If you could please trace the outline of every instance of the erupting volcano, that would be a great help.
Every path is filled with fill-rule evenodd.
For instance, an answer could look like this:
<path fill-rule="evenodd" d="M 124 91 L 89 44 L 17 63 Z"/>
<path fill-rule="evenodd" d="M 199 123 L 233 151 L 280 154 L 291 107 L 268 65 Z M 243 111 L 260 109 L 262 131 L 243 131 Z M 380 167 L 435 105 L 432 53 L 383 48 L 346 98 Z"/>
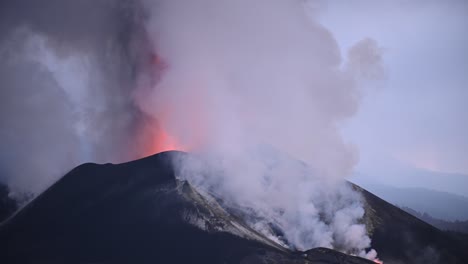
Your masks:
<path fill-rule="evenodd" d="M 374 39 L 365 38 L 355 43 L 343 54 L 332 34 L 319 22 L 316 10 L 305 1 L 263 0 L 170 0 L 119 1 L 48 1 L 61 7 L 60 12 L 45 15 L 41 4 L 31 4 L 32 24 L 22 19 L 6 38 L 12 41 L 0 46 L 0 57 L 8 70 L 0 78 L 19 84 L 0 107 L 0 113 L 18 113 L 18 117 L 8 119 L 0 141 L 6 150 L 0 157 L 0 173 L 16 173 L 13 195 L 21 192 L 20 186 L 37 196 L 0 225 L 0 263 L 114 263 L 345 264 L 396 263 L 409 263 L 408 248 L 424 256 L 438 255 L 452 263 L 463 263 L 463 249 L 452 237 L 409 215 L 346 180 L 358 161 L 358 152 L 341 135 L 341 124 L 357 112 L 364 86 L 377 79 L 382 70 L 382 49 Z M 46 22 L 57 14 L 70 23 Z M 74 14 L 86 6 L 86 12 Z M 25 84 L 26 75 L 33 81 Z"/>
<path fill-rule="evenodd" d="M 262 263 L 285 264 L 360 264 L 382 263 L 377 259 L 373 261 L 322 247 L 304 250 L 294 249 L 284 245 L 284 236 L 276 226 L 279 222 L 271 222 L 269 234 L 251 225 L 252 220 L 261 221 L 253 211 L 239 211 L 224 199 L 177 177 L 179 173 L 174 161 L 193 160 L 198 157 L 182 152 L 165 152 L 132 162 L 115 165 L 84 164 L 74 169 L 41 195 L 0 226 L 0 262 L 5 263 L 156 263 L 237 263 L 258 264 Z M 365 199 L 367 213 L 364 220 L 371 228 L 373 242 L 383 258 L 407 263 L 424 263 L 419 260 L 413 262 L 414 256 L 407 253 L 407 247 L 418 254 L 418 259 L 429 261 L 436 257 L 447 263 L 464 263 L 464 248 L 449 236 L 360 188 L 354 187 Z M 428 254 L 437 250 L 437 255 Z"/>

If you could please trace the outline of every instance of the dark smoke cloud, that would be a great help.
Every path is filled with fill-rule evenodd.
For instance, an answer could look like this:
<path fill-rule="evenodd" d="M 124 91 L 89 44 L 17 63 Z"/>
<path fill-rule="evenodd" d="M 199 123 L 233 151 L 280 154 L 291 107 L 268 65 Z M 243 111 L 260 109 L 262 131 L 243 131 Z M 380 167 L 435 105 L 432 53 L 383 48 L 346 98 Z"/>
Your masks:
<path fill-rule="evenodd" d="M 74 166 L 85 161 L 106 162 L 119 162 L 140 157 L 145 137 L 142 127 L 148 119 L 132 103 L 132 91 L 140 63 L 145 54 L 143 33 L 138 25 L 140 11 L 133 1 L 113 1 L 103 0 L 95 1 L 49 0 L 45 1 L 7 0 L 0 3 L 0 95 L 0 150 L 0 180 L 8 183 L 15 192 L 29 191 L 36 193 L 48 186 L 61 175 Z"/>
<path fill-rule="evenodd" d="M 208 189 L 214 185 L 228 203 L 245 208 L 253 208 L 261 220 L 248 224 L 281 243 L 268 228 L 270 221 L 276 222 L 291 247 L 301 249 L 319 246 L 330 247 L 374 259 L 376 251 L 368 251 L 370 240 L 361 221 L 364 211 L 360 196 L 344 184 L 343 178 L 350 172 L 357 159 L 355 150 L 340 137 L 339 124 L 356 112 L 360 97 L 360 79 L 378 76 L 381 52 L 373 40 L 365 40 L 357 43 L 344 60 L 331 33 L 316 21 L 315 10 L 305 11 L 305 1 L 265 0 L 230 0 L 144 1 L 144 9 L 137 2 L 128 0 L 74 1 L 70 0 L 26 1 L 3 1 L 0 7 L 0 83 L 1 87 L 0 160 L 1 177 L 16 192 L 31 191 L 37 194 L 73 166 L 86 161 L 101 162 L 118 162 L 138 158 L 147 153 L 147 144 L 151 144 L 160 124 L 185 145 L 196 146 L 220 159 L 219 170 L 224 172 L 211 177 L 200 178 L 203 174 L 179 176 Z M 159 56 L 168 66 L 163 76 L 154 76 L 153 65 Z M 299 164 L 290 161 L 290 156 L 304 160 L 312 166 L 314 173 L 304 172 Z M 273 172 L 263 160 L 278 159 Z M 274 147 L 290 155 L 286 158 L 275 155 Z M 192 163 L 182 162 L 179 169 L 192 169 Z M 250 151 L 265 144 L 271 146 L 258 151 Z"/>

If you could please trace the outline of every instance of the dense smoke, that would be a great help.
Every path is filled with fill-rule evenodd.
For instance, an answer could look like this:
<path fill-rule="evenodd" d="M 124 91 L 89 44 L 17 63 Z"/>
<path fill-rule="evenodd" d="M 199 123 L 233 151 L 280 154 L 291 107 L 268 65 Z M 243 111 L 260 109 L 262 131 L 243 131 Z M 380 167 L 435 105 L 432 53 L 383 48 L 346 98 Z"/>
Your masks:
<path fill-rule="evenodd" d="M 147 27 L 154 48 L 159 56 L 170 65 L 154 89 L 141 89 L 137 94 L 138 103 L 146 113 L 163 118 L 164 127 L 180 141 L 183 146 L 209 145 L 217 149 L 225 148 L 228 152 L 253 142 L 265 142 L 308 162 L 327 175 L 342 178 L 356 162 L 352 147 L 343 142 L 337 128 L 343 119 L 352 115 L 356 110 L 360 92 L 355 79 L 370 74 L 379 63 L 380 54 L 374 42 L 368 38 L 351 49 L 350 53 L 352 61 L 343 64 L 338 47 L 330 33 L 305 12 L 303 1 L 193 1 L 189 3 L 182 1 L 150 1 L 155 8 Z"/>
<path fill-rule="evenodd" d="M 184 1 L 164 0 L 139 2 L 122 0 L 76 1 L 49 0 L 40 2 L 23 1 L 3 1 L 0 5 L 0 64 L 1 98 L 0 176 L 16 193 L 27 191 L 38 193 L 74 166 L 85 161 L 102 162 L 118 162 L 138 158 L 164 148 L 159 141 L 175 140 L 179 148 L 197 153 L 206 159 L 206 165 L 184 160 L 177 163 L 183 177 L 200 187 L 216 193 L 227 205 L 250 213 L 248 220 L 252 226 L 283 245 L 300 249 L 322 246 L 331 247 L 357 254 L 365 254 L 365 249 L 370 247 L 370 241 L 361 222 L 364 211 L 359 195 L 343 183 L 343 178 L 349 174 L 357 159 L 356 151 L 340 137 L 339 123 L 353 115 L 357 108 L 361 91 L 359 85 L 363 78 L 376 78 L 380 73 L 380 52 L 374 40 L 364 39 L 351 49 L 347 58 L 343 59 L 332 35 L 316 21 L 314 5 L 298 0 L 190 0 Z"/>
<path fill-rule="evenodd" d="M 166 129 L 182 141 L 182 145 L 193 145 L 201 141 L 205 144 L 211 143 L 217 149 L 224 147 L 233 152 L 240 142 L 253 141 L 265 141 L 298 157 L 306 157 L 328 174 L 342 177 L 354 163 L 351 150 L 343 143 L 336 127 L 338 121 L 352 114 L 356 108 L 358 93 L 351 76 L 340 70 L 341 59 L 337 45 L 328 31 L 306 16 L 301 1 L 228 1 L 158 1 L 148 30 L 159 55 L 170 63 L 170 68 L 155 89 L 139 97 L 143 110 L 156 116 L 167 115 Z M 192 134 L 202 134 L 204 138 L 191 139 Z M 202 133 L 192 133 L 200 129 Z"/>
<path fill-rule="evenodd" d="M 45 1 L 9 0 L 0 2 L 0 96 L 1 100 L 0 107 L 0 181 L 7 183 L 15 196 L 26 192 L 36 194 L 48 186 L 73 167 L 87 161 L 102 162 L 120 162 L 144 156 L 143 143 L 151 138 L 150 134 L 143 131 L 144 121 L 149 118 L 141 114 L 131 98 L 141 58 L 145 50 L 145 42 L 141 36 L 142 30 L 137 19 L 138 7 L 128 1 L 73 1 L 51 0 Z"/>
<path fill-rule="evenodd" d="M 181 176 L 200 186 L 213 191 L 229 204 L 250 212 L 252 226 L 280 242 L 300 249 L 306 249 L 317 246 L 332 247 L 359 254 L 365 254 L 364 249 L 371 245 L 364 226 L 360 224 L 364 211 L 359 195 L 342 183 L 357 160 L 353 147 L 342 141 L 338 128 L 341 122 L 356 111 L 360 93 L 359 85 L 363 77 L 376 78 L 381 73 L 380 52 L 374 41 L 365 38 L 350 50 L 348 60 L 343 61 L 336 43 L 330 33 L 316 21 L 313 10 L 304 1 L 262 0 L 221 1 L 217 0 L 175 1 L 146 1 L 150 16 L 146 26 L 154 51 L 167 65 L 160 80 L 151 88 L 143 86 L 136 93 L 137 102 L 144 112 L 155 117 L 163 117 L 160 121 L 165 130 L 176 138 L 182 146 L 207 156 L 208 165 L 204 167 L 189 161 L 179 161 L 178 166 L 183 168 Z M 305 170 L 299 162 L 288 162 L 289 157 L 276 153 L 275 148 L 310 164 L 311 170 Z M 273 224 L 284 234 L 280 237 L 270 230 Z"/>

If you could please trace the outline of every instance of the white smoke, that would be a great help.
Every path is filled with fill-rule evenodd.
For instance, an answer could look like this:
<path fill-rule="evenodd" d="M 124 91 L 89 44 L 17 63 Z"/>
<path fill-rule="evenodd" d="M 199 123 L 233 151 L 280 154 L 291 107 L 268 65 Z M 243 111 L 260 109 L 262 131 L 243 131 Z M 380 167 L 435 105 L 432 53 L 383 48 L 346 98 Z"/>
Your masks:
<path fill-rule="evenodd" d="M 168 65 L 155 87 L 141 87 L 134 96 L 144 112 L 158 118 L 164 128 L 190 150 L 201 152 L 209 156 L 210 165 L 201 168 L 205 173 L 187 173 L 183 175 L 195 184 L 213 190 L 227 202 L 255 213 L 250 225 L 267 235 L 274 236 L 269 226 L 273 224 L 281 229 L 285 242 L 298 249 L 323 246 L 363 255 L 371 243 L 362 220 L 364 212 L 360 196 L 344 183 L 344 177 L 349 174 L 357 159 L 356 153 L 352 146 L 343 142 L 339 130 L 340 123 L 356 111 L 361 92 L 358 85 L 363 77 L 376 77 L 380 71 L 380 51 L 375 42 L 369 39 L 362 41 L 352 48 L 346 61 L 342 59 L 334 37 L 315 18 L 316 10 L 310 11 L 309 2 L 294 0 L 178 0 L 145 1 L 149 17 L 146 26 L 154 51 Z M 194 171 L 194 165 L 187 160 L 179 164 L 185 172 Z M 298 162 L 291 162 L 287 155 L 306 162 L 310 169 Z M 278 149 L 288 155 L 279 154 L 273 149 Z M 375 251 L 371 251 L 368 257 L 375 257 Z"/>
<path fill-rule="evenodd" d="M 3 151 L 0 161 L 3 177 L 7 176 L 7 182 L 13 191 L 11 195 L 19 198 L 24 191 L 38 193 L 53 183 L 56 178 L 65 173 L 67 169 L 79 162 L 78 158 L 79 142 L 73 127 L 76 117 L 66 92 L 62 90 L 57 81 L 50 73 L 46 60 L 52 58 L 52 54 L 47 47 L 46 39 L 39 34 L 35 34 L 26 28 L 19 28 L 7 39 L 15 45 L 4 43 L 0 48 L 0 57 L 2 61 L 0 68 L 0 76 L 2 83 L 1 126 L 2 136 L 0 142 Z M 76 152 L 68 151 L 75 148 Z"/>
<path fill-rule="evenodd" d="M 167 65 L 155 86 L 149 86 L 147 70 L 140 77 L 140 87 L 134 91 L 134 74 L 142 71 L 141 57 L 146 57 L 144 41 L 138 31 L 139 21 L 133 21 L 132 1 L 101 1 L 97 2 L 51 1 L 25 5 L 16 0 L 1 3 L 10 7 L 0 9 L 0 53 L 1 63 L 0 146 L 4 150 L 0 156 L 0 178 L 16 190 L 27 190 L 37 193 L 48 186 L 70 168 L 84 161 L 117 162 L 141 157 L 144 148 L 153 134 L 148 130 L 156 120 L 186 148 L 206 154 L 210 165 L 199 168 L 204 173 L 192 174 L 194 163 L 184 161 L 179 168 L 188 173 L 182 175 L 197 185 L 216 192 L 230 206 L 251 212 L 249 222 L 253 227 L 280 242 L 301 250 L 321 245 L 359 254 L 371 244 L 361 220 L 364 213 L 359 195 L 342 182 L 358 159 L 355 150 L 340 138 L 339 124 L 356 111 L 361 91 L 358 84 L 363 77 L 374 78 L 379 75 L 380 52 L 375 42 L 367 39 L 352 48 L 347 59 L 343 60 L 333 36 L 317 22 L 314 2 L 294 0 L 171 0 L 143 1 L 148 15 L 146 26 L 153 50 Z M 291 157 L 307 162 L 308 166 L 294 161 Z M 283 234 L 274 231 L 272 226 L 280 229 Z M 13 16 L 4 10 L 14 10 Z"/>

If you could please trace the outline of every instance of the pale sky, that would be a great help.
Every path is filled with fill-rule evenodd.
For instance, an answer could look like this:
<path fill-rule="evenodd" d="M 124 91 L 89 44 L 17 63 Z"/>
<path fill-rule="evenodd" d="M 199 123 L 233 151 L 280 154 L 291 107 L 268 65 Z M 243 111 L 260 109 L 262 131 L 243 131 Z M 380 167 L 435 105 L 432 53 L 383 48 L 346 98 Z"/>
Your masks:
<path fill-rule="evenodd" d="M 385 169 L 385 164 L 392 164 L 396 161 L 409 166 L 436 171 L 468 174 L 468 1 L 457 0 L 441 1 L 413 1 L 391 0 L 372 1 L 359 0 L 357 1 L 326 1 L 321 12 L 321 22 L 333 33 L 343 53 L 351 46 L 362 38 L 369 37 L 375 39 L 383 49 L 384 64 L 386 69 L 386 80 L 367 91 L 357 115 L 345 126 L 344 137 L 358 146 L 361 159 L 358 169 L 364 170 L 371 167 Z"/>

